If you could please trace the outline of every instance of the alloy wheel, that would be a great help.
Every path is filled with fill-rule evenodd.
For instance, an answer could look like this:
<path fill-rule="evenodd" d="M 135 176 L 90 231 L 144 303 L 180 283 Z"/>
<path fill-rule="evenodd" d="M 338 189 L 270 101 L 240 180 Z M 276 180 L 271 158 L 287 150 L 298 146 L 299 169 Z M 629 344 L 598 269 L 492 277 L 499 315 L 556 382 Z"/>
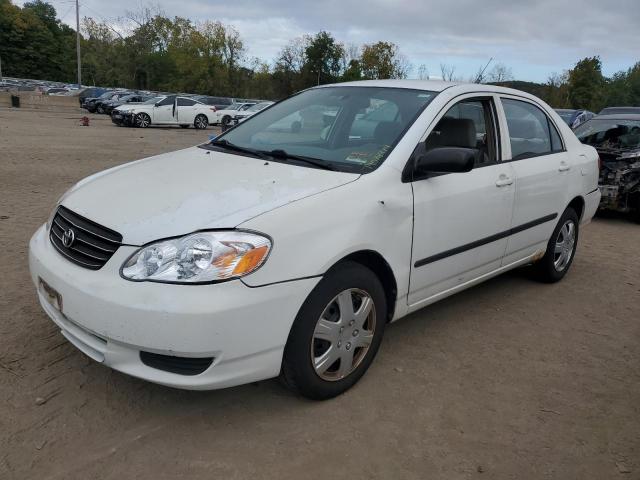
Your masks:
<path fill-rule="evenodd" d="M 144 128 L 148 127 L 150 123 L 150 118 L 145 114 L 141 114 L 136 117 L 136 123 L 139 127 Z"/>
<path fill-rule="evenodd" d="M 332 299 L 326 307 L 317 322 L 313 335 L 311 345 L 311 361 L 317 375 L 324 380 L 331 381 L 341 380 L 356 370 L 366 355 L 373 340 L 376 326 L 376 311 L 374 302 L 371 296 L 362 289 L 346 289 Z"/>
<path fill-rule="evenodd" d="M 554 251 L 554 259 L 553 261 L 555 269 L 559 272 L 563 271 L 569 263 L 573 255 L 575 248 L 576 230 L 576 226 L 573 220 L 567 220 L 560 229 L 557 236 Z"/>

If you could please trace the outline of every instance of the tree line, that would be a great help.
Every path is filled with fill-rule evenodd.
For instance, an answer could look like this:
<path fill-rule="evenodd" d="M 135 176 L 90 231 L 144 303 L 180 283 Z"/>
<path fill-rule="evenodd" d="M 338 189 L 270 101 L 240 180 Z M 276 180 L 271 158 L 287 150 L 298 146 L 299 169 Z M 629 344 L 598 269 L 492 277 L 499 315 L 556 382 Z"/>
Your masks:
<path fill-rule="evenodd" d="M 157 7 L 143 7 L 113 22 L 89 17 L 83 17 L 81 29 L 82 77 L 85 84 L 165 91 L 188 92 L 223 96 L 278 99 L 313 85 L 364 79 L 407 78 L 414 69 L 394 42 L 382 41 L 362 45 L 344 44 L 327 31 L 292 39 L 271 62 L 250 56 L 239 32 L 232 26 L 216 21 L 195 22 L 183 17 L 168 17 Z M 0 0 L 0 55 L 5 75 L 73 83 L 76 78 L 75 30 L 60 21 L 54 7 L 42 0 L 33 0 L 20 7 L 7 0 Z M 462 80 L 511 86 L 535 94 L 557 108 L 586 108 L 596 112 L 606 105 L 640 105 L 640 62 L 607 78 L 602 72 L 600 57 L 589 57 L 581 60 L 565 72 L 552 74 L 545 83 L 515 81 L 509 68 L 499 63 L 489 68 L 482 66 L 472 78 L 464 79 L 455 74 L 455 66 L 442 64 L 438 77 L 447 80 Z M 431 76 L 422 64 L 414 71 L 416 77 L 424 79 Z"/>

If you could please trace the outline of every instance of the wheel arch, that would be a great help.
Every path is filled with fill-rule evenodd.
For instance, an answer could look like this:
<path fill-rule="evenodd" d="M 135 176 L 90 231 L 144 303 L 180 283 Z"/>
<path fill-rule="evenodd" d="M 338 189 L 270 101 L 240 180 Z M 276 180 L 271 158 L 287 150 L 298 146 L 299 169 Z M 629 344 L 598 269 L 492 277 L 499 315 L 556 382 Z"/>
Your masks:
<path fill-rule="evenodd" d="M 569 202 L 568 207 L 568 208 L 572 208 L 576 213 L 578 216 L 578 218 L 581 222 L 585 207 L 585 202 L 583 197 L 581 196 L 576 196 Z"/>
<path fill-rule="evenodd" d="M 349 254 L 337 261 L 329 270 L 334 268 L 344 262 L 349 261 L 358 263 L 368 268 L 374 272 L 383 285 L 387 302 L 387 322 L 391 321 L 394 315 L 395 311 L 397 295 L 397 281 L 394 273 L 391 267 L 384 257 L 379 252 L 372 250 L 360 250 Z"/>

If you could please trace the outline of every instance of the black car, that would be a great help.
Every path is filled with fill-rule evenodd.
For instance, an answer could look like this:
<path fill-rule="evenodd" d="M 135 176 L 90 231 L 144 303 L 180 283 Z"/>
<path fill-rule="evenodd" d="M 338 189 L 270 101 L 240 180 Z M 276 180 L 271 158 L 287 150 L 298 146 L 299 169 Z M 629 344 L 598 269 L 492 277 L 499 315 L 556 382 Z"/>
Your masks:
<path fill-rule="evenodd" d="M 100 87 L 90 87 L 83 90 L 78 96 L 81 107 L 84 107 L 84 104 L 87 99 L 96 98 L 105 93 L 107 89 Z"/>
<path fill-rule="evenodd" d="M 192 97 L 196 100 L 207 105 L 212 106 L 216 108 L 216 110 L 221 110 L 226 108 L 233 103 L 233 99 L 226 97 L 221 97 L 213 96 L 199 95 Z"/>
<path fill-rule="evenodd" d="M 114 93 L 106 99 L 97 99 L 93 104 L 94 111 L 100 114 L 106 113 L 105 109 L 105 105 L 107 102 L 116 101 L 120 100 L 120 99 L 135 93 L 136 92 L 124 91 L 120 91 Z"/>
<path fill-rule="evenodd" d="M 110 90 L 105 92 L 99 96 L 94 98 L 86 98 L 82 105 L 83 108 L 87 109 L 90 113 L 94 113 L 96 110 L 96 105 L 95 107 L 96 102 L 101 101 L 106 101 L 111 99 L 119 92 L 112 90 Z"/>
<path fill-rule="evenodd" d="M 575 134 L 582 143 L 593 146 L 598 152 L 601 163 L 599 186 L 602 195 L 600 210 L 611 210 L 631 213 L 640 223 L 640 114 L 613 114 L 611 115 L 599 115 L 584 123 L 575 130 Z"/>
<path fill-rule="evenodd" d="M 112 111 L 119 106 L 129 103 L 140 103 L 148 100 L 151 96 L 139 94 L 140 93 L 131 93 L 119 97 L 118 99 L 114 99 L 107 101 L 101 103 L 102 108 L 100 109 L 99 103 L 97 106 L 98 113 L 103 113 L 111 116 Z"/>

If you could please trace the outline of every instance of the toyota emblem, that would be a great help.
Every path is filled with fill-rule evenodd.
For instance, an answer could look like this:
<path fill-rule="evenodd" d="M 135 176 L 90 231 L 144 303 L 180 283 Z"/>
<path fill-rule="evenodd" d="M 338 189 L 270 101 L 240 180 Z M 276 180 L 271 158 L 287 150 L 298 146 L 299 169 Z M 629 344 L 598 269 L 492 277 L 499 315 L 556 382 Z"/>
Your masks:
<path fill-rule="evenodd" d="M 62 239 L 62 243 L 66 248 L 70 248 L 73 244 L 75 240 L 75 233 L 73 229 L 69 228 L 68 230 L 64 232 Z"/>

